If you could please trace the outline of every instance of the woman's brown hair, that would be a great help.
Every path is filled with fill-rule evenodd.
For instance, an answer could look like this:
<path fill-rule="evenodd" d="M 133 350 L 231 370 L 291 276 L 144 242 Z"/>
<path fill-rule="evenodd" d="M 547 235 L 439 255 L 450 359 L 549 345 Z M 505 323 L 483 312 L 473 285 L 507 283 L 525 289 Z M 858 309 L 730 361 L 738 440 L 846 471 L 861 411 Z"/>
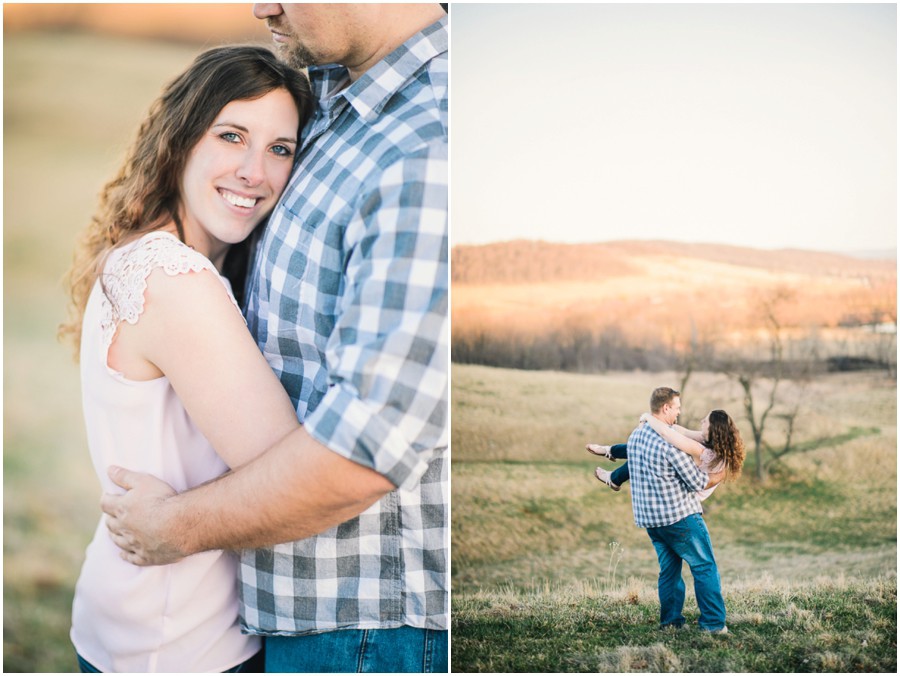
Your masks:
<path fill-rule="evenodd" d="M 170 83 L 151 107 L 116 177 L 103 187 L 97 211 L 77 242 L 73 264 L 66 279 L 70 295 L 69 318 L 60 327 L 60 337 L 72 337 L 77 352 L 80 344 L 82 320 L 87 301 L 107 254 L 113 249 L 141 235 L 174 222 L 180 238 L 184 241 L 184 234 L 178 214 L 180 199 L 180 182 L 189 154 L 225 106 L 232 101 L 257 99 L 277 89 L 284 89 L 291 95 L 298 109 L 301 130 L 310 110 L 312 101 L 308 81 L 302 73 L 282 63 L 267 48 L 255 46 L 228 46 L 211 49 L 199 55 L 187 70 Z M 233 259 L 247 256 L 247 246 L 234 245 L 229 252 L 225 269 L 242 270 L 247 266 Z M 231 279 L 236 294 L 243 291 L 243 280 Z"/>
<path fill-rule="evenodd" d="M 704 445 L 712 450 L 718 460 L 724 464 L 727 480 L 733 480 L 740 476 L 745 456 L 744 443 L 737 427 L 729 415 L 724 410 L 712 410 L 709 415 L 709 425 L 707 433 L 707 439 Z"/>

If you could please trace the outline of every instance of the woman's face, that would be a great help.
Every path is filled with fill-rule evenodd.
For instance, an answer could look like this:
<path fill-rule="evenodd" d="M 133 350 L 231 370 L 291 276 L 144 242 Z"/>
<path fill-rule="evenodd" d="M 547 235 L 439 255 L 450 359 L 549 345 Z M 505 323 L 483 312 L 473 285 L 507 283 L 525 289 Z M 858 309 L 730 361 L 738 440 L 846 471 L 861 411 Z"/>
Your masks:
<path fill-rule="evenodd" d="M 297 146 L 299 115 L 293 99 L 285 89 L 278 89 L 254 100 L 235 100 L 225 106 L 188 156 L 181 182 L 181 214 L 187 243 L 208 257 L 219 267 L 229 246 L 245 239 L 273 207 L 288 180 Z"/>
<path fill-rule="evenodd" d="M 704 439 L 708 438 L 709 428 L 709 424 L 710 414 L 706 414 L 708 415 L 701 421 L 701 434 Z"/>

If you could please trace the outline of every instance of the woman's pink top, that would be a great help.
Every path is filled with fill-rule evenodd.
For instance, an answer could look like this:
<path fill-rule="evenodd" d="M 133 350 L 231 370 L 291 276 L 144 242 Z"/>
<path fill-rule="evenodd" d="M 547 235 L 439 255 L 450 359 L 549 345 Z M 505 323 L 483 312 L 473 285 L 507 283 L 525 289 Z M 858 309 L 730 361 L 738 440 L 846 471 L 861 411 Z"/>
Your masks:
<path fill-rule="evenodd" d="M 238 621 L 237 558 L 231 552 L 212 551 L 194 555 L 172 565 L 142 568 L 125 562 L 108 534 L 103 515 L 88 549 L 73 601 L 71 638 L 78 654 L 103 672 L 222 672 L 240 664 L 260 649 L 259 638 L 241 634 Z M 103 279 L 108 297 L 96 282 L 84 313 L 80 362 L 84 413 L 91 457 L 104 492 L 124 492 L 107 478 L 107 467 L 112 464 L 158 476 L 180 492 L 216 477 L 228 469 L 188 415 L 166 376 L 147 381 L 132 381 L 107 366 L 107 354 L 120 321 L 137 324 L 143 309 L 146 279 L 153 270 L 162 267 L 170 276 L 208 269 L 218 274 L 211 262 L 168 233 L 156 231 L 112 252 L 105 265 Z M 222 290 L 235 302 L 226 279 Z M 185 350 L 203 350 L 203 345 L 184 345 Z"/>
<path fill-rule="evenodd" d="M 698 466 L 701 470 L 707 473 L 720 471 L 723 466 L 723 461 L 718 461 L 715 454 L 711 449 L 704 447 L 700 457 L 700 463 Z M 714 486 L 697 492 L 698 498 L 702 501 L 708 498 L 718 486 L 718 483 Z"/>

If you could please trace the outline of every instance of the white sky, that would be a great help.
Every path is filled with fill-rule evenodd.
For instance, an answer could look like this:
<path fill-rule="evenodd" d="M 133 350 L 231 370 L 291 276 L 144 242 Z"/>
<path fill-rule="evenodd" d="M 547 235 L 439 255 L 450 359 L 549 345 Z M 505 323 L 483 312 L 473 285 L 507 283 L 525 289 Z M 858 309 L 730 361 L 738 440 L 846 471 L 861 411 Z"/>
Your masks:
<path fill-rule="evenodd" d="M 896 6 L 891 4 L 697 4 L 453 4 L 451 11 L 451 230 L 453 244 L 473 244 L 522 238 L 564 242 L 590 242 L 623 239 L 669 239 L 773 248 L 793 247 L 820 250 L 896 249 L 897 221 L 897 105 Z"/>

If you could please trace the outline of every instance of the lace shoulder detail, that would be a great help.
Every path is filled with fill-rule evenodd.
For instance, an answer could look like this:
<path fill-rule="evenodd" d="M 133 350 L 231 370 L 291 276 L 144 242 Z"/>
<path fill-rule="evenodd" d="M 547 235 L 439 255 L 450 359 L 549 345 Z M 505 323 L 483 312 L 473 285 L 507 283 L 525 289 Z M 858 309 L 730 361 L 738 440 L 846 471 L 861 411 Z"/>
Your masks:
<path fill-rule="evenodd" d="M 218 271 L 209 259 L 186 245 L 173 235 L 167 232 L 155 231 L 144 236 L 132 243 L 114 251 L 110 254 L 100 278 L 102 294 L 101 307 L 101 328 L 104 346 L 108 349 L 111 344 L 119 322 L 126 321 L 131 324 L 136 324 L 144 308 L 147 279 L 156 268 L 161 268 L 170 276 L 210 269 L 222 281 L 228 296 L 240 314 L 240 309 L 233 295 L 229 282 L 219 275 Z"/>
<path fill-rule="evenodd" d="M 704 447 L 701 457 L 700 469 L 708 473 L 721 471 L 724 466 L 724 460 L 720 460 L 710 448 Z"/>

